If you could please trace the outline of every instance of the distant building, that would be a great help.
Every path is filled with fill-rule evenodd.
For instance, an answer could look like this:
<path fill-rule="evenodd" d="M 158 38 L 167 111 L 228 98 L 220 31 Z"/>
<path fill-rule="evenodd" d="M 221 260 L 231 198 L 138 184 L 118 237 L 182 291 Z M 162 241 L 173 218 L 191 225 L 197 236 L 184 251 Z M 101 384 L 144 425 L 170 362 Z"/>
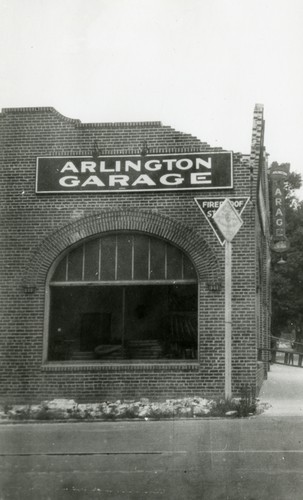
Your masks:
<path fill-rule="evenodd" d="M 62 116 L 52 108 L 27 108 L 3 109 L 0 116 L 1 158 L 1 236 L 2 244 L 1 289 L 1 369 L 0 398 L 18 401 L 30 401 L 58 397 L 68 397 L 88 401 L 117 398 L 151 397 L 179 397 L 188 395 L 223 396 L 226 381 L 225 322 L 225 262 L 224 239 L 212 217 L 226 197 L 230 200 L 244 223 L 232 242 L 232 318 L 231 375 L 232 394 L 237 395 L 245 384 L 259 390 L 268 369 L 267 355 L 260 356 L 261 349 L 269 347 L 269 324 L 270 316 L 268 206 L 266 156 L 263 144 L 264 124 L 262 106 L 257 105 L 254 114 L 252 151 L 249 157 L 212 147 L 189 134 L 179 132 L 158 122 L 130 123 L 84 123 Z"/>

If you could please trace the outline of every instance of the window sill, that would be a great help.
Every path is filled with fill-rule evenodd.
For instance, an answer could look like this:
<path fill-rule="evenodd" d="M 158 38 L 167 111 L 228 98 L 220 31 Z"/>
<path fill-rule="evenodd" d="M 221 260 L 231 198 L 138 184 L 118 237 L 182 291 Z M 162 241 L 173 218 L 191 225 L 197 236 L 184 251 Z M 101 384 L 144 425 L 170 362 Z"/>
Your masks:
<path fill-rule="evenodd" d="M 161 371 L 165 370 L 180 371 L 199 370 L 199 364 L 198 360 L 146 360 L 142 361 L 138 360 L 134 361 L 101 361 L 97 360 L 95 361 L 90 361 L 86 362 L 80 361 L 79 362 L 73 361 L 47 362 L 42 365 L 42 371 L 52 371 L 54 372 L 59 371 Z"/>

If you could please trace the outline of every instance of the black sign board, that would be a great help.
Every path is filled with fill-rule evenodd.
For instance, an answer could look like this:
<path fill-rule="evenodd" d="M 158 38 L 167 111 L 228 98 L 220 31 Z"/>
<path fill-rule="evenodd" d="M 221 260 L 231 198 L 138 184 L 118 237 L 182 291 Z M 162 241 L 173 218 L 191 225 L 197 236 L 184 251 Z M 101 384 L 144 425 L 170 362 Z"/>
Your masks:
<path fill-rule="evenodd" d="M 274 251 L 283 253 L 289 249 L 289 242 L 286 236 L 285 202 L 285 186 L 284 184 L 289 175 L 290 165 L 288 164 L 282 164 L 280 165 L 274 162 L 270 170 L 272 185 L 271 194 L 272 192 L 272 238 L 271 247 Z"/>
<path fill-rule="evenodd" d="M 36 193 L 62 193 L 139 191 L 196 190 L 229 189 L 233 187 L 232 152 L 202 152 L 200 153 L 184 153 L 161 155 L 105 156 L 101 156 L 96 159 L 89 157 L 37 157 Z"/>

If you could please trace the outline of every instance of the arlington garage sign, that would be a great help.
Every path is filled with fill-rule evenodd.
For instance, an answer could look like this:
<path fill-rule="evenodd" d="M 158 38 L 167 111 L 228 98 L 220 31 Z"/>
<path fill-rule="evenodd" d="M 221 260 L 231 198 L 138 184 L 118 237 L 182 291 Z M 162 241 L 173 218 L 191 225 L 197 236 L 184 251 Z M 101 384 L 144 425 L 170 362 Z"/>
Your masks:
<path fill-rule="evenodd" d="M 138 191 L 191 190 L 229 189 L 233 186 L 232 152 L 204 152 L 203 153 L 135 156 L 100 156 L 97 160 L 90 157 L 37 157 L 36 193 L 72 193 Z"/>

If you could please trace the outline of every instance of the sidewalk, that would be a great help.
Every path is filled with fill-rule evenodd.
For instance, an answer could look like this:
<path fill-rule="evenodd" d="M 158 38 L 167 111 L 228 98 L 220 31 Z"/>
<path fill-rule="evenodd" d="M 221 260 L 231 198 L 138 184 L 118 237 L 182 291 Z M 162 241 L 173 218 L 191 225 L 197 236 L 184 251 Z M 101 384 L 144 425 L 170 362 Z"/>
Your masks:
<path fill-rule="evenodd" d="M 268 407 L 261 416 L 269 417 L 274 416 L 303 416 L 303 368 L 292 367 L 287 365 L 273 364 L 268 374 L 268 378 L 264 383 L 259 394 L 260 406 Z"/>

